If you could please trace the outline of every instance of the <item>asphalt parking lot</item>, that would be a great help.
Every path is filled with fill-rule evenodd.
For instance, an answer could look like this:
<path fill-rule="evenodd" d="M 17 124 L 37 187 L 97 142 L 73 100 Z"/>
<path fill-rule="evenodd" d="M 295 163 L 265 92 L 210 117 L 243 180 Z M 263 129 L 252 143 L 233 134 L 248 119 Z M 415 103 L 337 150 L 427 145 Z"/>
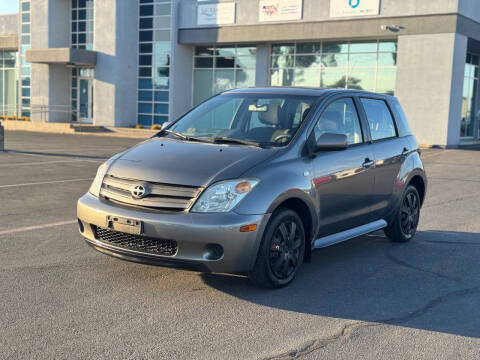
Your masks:
<path fill-rule="evenodd" d="M 293 285 L 272 292 L 255 288 L 245 278 L 221 275 L 209 275 L 124 262 L 98 253 L 86 245 L 77 231 L 76 218 L 76 201 L 88 188 L 98 166 L 106 158 L 138 142 L 138 140 L 89 136 L 6 132 L 6 152 L 0 154 L 0 359 L 21 358 L 241 359 L 480 359 L 480 150 L 425 150 L 423 156 L 430 182 L 417 237 L 409 244 L 393 244 L 380 234 L 363 237 L 315 252 L 312 263 L 304 265 Z"/>

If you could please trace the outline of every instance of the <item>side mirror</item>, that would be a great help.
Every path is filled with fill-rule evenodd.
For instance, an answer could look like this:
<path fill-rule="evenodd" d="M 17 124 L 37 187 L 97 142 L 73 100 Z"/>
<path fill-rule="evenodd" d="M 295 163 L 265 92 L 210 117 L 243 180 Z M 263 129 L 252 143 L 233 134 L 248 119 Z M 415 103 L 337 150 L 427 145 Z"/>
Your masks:
<path fill-rule="evenodd" d="M 162 124 L 162 129 L 164 129 L 168 127 L 172 122 L 166 122 Z"/>
<path fill-rule="evenodd" d="M 331 151 L 344 150 L 348 148 L 348 139 L 345 134 L 329 133 L 323 133 L 316 142 L 315 147 L 315 152 L 322 151 Z"/>

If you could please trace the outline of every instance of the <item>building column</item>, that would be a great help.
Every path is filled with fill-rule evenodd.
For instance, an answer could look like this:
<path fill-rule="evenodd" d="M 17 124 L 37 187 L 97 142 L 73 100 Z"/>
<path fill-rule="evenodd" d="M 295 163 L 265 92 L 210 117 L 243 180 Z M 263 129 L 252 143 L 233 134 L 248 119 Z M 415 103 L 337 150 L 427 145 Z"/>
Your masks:
<path fill-rule="evenodd" d="M 193 85 L 193 69 L 194 65 L 193 60 L 195 47 L 191 45 L 185 45 L 179 44 L 177 40 L 178 34 L 177 27 L 178 29 L 179 9 L 179 2 L 172 2 L 171 47 L 172 45 L 171 56 L 170 79 L 169 110 L 169 122 L 172 122 L 191 109 L 192 105 Z"/>
<path fill-rule="evenodd" d="M 71 121 L 71 115 L 68 111 L 71 105 L 70 97 L 71 85 L 71 70 L 64 65 L 31 64 L 31 101 L 32 109 L 31 118 L 35 121 L 64 122 Z M 61 47 L 68 47 L 70 43 L 70 35 L 71 9 L 69 1 L 59 0 L 40 0 L 36 1 L 31 1 L 31 39 L 32 49 L 41 49 Z"/>
<path fill-rule="evenodd" d="M 412 130 L 416 136 L 419 143 L 423 145 L 438 145 L 444 147 L 457 147 L 459 142 L 461 115 L 463 82 L 468 38 L 462 35 L 453 33 L 441 34 L 415 35 L 399 36 L 398 43 L 397 80 L 395 93 L 403 107 L 409 120 Z"/>
<path fill-rule="evenodd" d="M 260 87 L 265 87 L 269 85 L 269 63 L 270 49 L 270 45 L 266 44 L 257 44 L 256 67 L 256 73 L 255 86 Z"/>
<path fill-rule="evenodd" d="M 95 25 L 93 50 L 98 52 L 93 89 L 94 112 L 93 119 L 95 125 L 108 126 L 130 126 L 136 124 L 137 75 L 137 61 L 138 47 L 137 43 L 138 33 L 138 13 L 139 9 L 138 0 L 102 0 L 94 2 Z"/>

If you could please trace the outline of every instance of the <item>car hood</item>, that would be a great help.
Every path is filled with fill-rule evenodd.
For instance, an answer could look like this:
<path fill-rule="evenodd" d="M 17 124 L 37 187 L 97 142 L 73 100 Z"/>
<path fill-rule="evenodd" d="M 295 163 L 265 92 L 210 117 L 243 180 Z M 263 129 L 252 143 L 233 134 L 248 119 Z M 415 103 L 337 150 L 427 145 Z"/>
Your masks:
<path fill-rule="evenodd" d="M 155 182 L 191 186 L 207 186 L 211 183 L 222 180 L 237 178 L 250 168 L 264 161 L 275 153 L 278 149 L 265 149 L 238 145 L 225 145 L 180 141 L 164 138 L 152 138 L 124 152 L 113 161 L 108 170 L 108 174 L 116 177 Z"/>

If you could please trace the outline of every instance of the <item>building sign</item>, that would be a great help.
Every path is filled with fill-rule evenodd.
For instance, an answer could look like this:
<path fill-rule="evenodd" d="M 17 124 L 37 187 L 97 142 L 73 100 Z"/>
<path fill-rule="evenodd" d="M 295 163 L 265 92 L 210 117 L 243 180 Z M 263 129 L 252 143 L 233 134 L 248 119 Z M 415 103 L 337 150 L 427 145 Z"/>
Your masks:
<path fill-rule="evenodd" d="M 360 16 L 379 15 L 380 11 L 380 0 L 330 0 L 330 17 L 345 17 Z"/>
<path fill-rule="evenodd" d="M 259 22 L 277 21 L 300 20 L 302 19 L 303 7 L 303 0 L 260 0 L 259 7 Z"/>
<path fill-rule="evenodd" d="M 230 3 L 203 4 L 198 5 L 197 10 L 197 25 L 216 25 L 235 24 L 235 2 Z"/>

